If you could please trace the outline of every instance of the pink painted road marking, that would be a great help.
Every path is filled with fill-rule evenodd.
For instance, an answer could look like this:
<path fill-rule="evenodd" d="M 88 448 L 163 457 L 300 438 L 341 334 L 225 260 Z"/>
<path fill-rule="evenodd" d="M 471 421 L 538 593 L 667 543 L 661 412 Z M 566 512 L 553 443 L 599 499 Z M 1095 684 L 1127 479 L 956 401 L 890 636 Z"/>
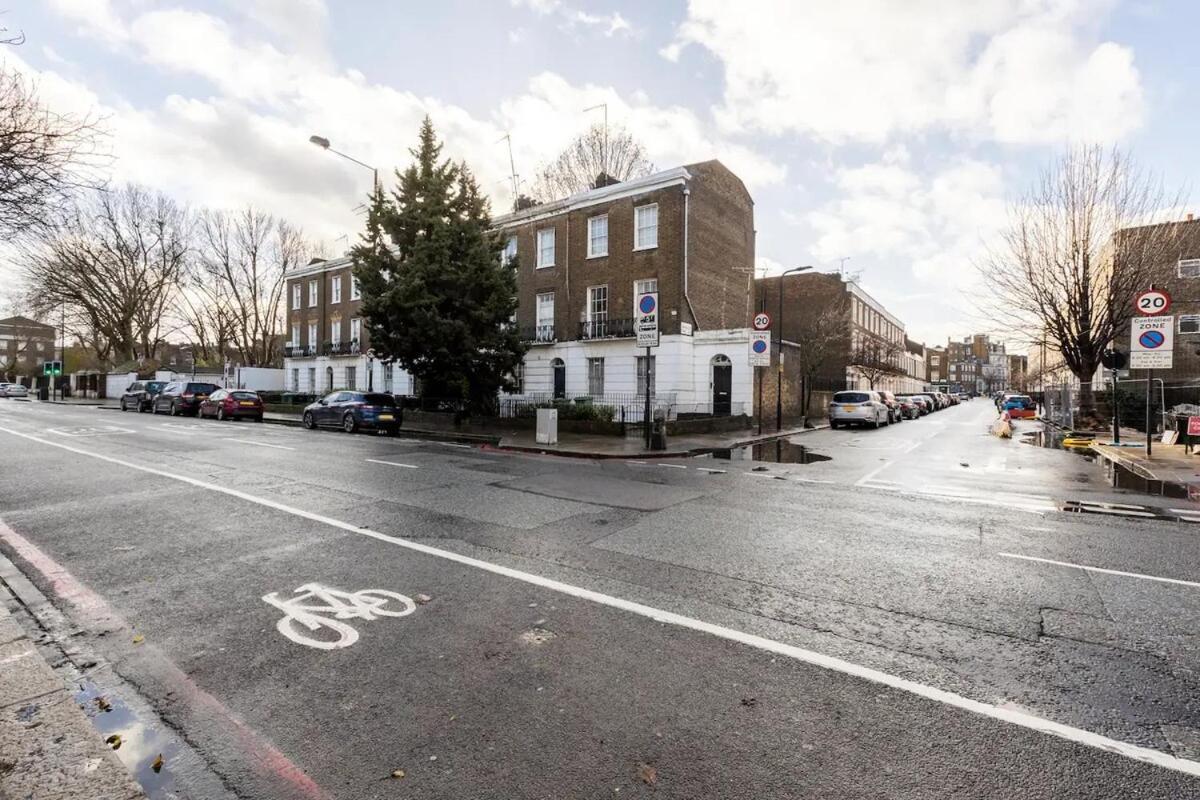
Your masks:
<path fill-rule="evenodd" d="M 329 800 L 329 796 L 297 765 L 239 718 L 216 698 L 201 688 L 171 661 L 162 655 L 165 668 L 165 679 L 173 688 L 176 701 L 184 703 L 208 718 L 219 720 L 264 778 L 280 781 L 292 788 L 291 796 L 308 800 Z M 88 625 L 103 626 L 104 630 L 132 629 L 127 622 L 114 611 L 101 596 L 74 577 L 67 569 L 0 520 L 0 538 L 12 551 L 42 574 L 56 596 L 70 604 Z"/>

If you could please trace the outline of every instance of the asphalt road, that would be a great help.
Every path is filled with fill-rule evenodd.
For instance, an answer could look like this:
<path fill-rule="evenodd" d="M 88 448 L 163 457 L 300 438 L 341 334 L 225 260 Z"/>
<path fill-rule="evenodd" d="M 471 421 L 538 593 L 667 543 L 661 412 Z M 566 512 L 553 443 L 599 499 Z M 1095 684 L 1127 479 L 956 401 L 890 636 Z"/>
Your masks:
<path fill-rule="evenodd" d="M 1113 493 L 1095 466 L 1074 455 L 986 435 L 993 408 L 982 400 L 878 431 L 821 431 L 793 440 L 831 459 L 807 464 L 767 464 L 736 458 L 592 463 L 444 444 L 0 400 L 0 546 L 69 618 L 79 648 L 96 655 L 95 680 L 121 679 L 179 735 L 235 798 L 582 798 L 620 796 L 767 798 L 1021 798 L 1200 797 L 1200 695 L 1196 690 L 1200 565 L 1194 523 L 1137 516 L 1148 499 Z M 276 606 L 310 583 L 338 591 L 344 618 L 310 631 Z M 179 797 L 204 797 L 203 780 L 180 771 L 172 788 Z M 1072 500 L 1093 513 L 1061 511 Z"/>

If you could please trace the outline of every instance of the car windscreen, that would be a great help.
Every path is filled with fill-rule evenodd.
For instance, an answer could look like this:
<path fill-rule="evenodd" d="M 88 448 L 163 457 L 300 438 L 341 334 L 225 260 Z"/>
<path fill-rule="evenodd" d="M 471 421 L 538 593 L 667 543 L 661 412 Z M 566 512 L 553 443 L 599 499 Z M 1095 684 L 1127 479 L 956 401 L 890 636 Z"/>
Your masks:
<path fill-rule="evenodd" d="M 155 392 L 159 391 L 168 384 L 166 382 L 158 381 L 144 383 L 144 389 L 148 391 Z"/>
<path fill-rule="evenodd" d="M 208 383 L 187 383 L 184 392 L 187 393 L 210 394 L 215 391 L 216 391 L 221 387 Z"/>
<path fill-rule="evenodd" d="M 257 400 L 258 397 L 257 393 L 249 391 L 234 391 L 229 394 L 234 398 L 240 400 Z"/>
<path fill-rule="evenodd" d="M 833 400 L 834 403 L 865 403 L 870 401 L 870 396 L 862 392 L 839 392 L 834 395 Z"/>
<path fill-rule="evenodd" d="M 396 406 L 394 398 L 391 395 L 378 393 L 368 393 L 363 396 L 363 402 L 368 405 L 377 406 L 385 406 L 392 407 Z"/>

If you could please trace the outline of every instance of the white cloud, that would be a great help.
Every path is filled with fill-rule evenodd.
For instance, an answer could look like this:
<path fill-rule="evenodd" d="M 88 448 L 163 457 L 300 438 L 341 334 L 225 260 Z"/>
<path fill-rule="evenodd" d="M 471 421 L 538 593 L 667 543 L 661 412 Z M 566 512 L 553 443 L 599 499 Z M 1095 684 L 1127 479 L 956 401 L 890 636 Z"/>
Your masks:
<path fill-rule="evenodd" d="M 567 5 L 558 0 L 510 0 L 512 6 L 519 8 L 524 7 L 541 16 L 556 15 L 560 21 L 560 27 L 567 31 L 580 27 L 596 30 L 606 37 L 612 37 L 616 35 L 633 36 L 637 33 L 631 24 L 618 12 L 607 14 L 596 14 L 580 10 Z"/>
<path fill-rule="evenodd" d="M 883 142 L 900 135 L 939 129 L 1012 143 L 1041 143 L 1083 138 L 1117 140 L 1140 125 L 1143 97 L 1131 50 L 1113 42 L 1091 42 L 1092 25 L 1111 6 L 1111 0 L 975 0 L 968 2 L 866 0 L 856 3 L 796 3 L 789 0 L 751 0 L 735 4 L 717 0 L 693 0 L 674 41 L 660 51 L 665 58 L 676 61 L 689 44 L 708 49 L 724 66 L 726 86 L 718 117 L 728 130 L 807 134 L 831 142 L 858 141 Z"/>
<path fill-rule="evenodd" d="M 115 45 L 124 41 L 127 37 L 126 27 L 114 9 L 110 0 L 47 0 L 48 6 L 60 16 L 76 25 L 75 32 L 81 35 L 96 38 L 110 45 Z"/>

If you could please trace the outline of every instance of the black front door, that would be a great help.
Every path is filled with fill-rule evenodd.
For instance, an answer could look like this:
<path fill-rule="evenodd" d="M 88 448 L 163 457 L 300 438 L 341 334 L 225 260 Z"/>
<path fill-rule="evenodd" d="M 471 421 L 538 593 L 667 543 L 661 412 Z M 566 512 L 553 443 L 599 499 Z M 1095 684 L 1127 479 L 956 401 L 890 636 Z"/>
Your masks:
<path fill-rule="evenodd" d="M 560 363 L 553 366 L 553 395 L 554 399 L 564 399 L 566 394 L 566 383 L 565 364 Z"/>
<path fill-rule="evenodd" d="M 731 414 L 732 405 L 731 398 L 732 376 L 732 364 L 721 365 L 713 365 L 713 416 L 727 416 Z"/>

